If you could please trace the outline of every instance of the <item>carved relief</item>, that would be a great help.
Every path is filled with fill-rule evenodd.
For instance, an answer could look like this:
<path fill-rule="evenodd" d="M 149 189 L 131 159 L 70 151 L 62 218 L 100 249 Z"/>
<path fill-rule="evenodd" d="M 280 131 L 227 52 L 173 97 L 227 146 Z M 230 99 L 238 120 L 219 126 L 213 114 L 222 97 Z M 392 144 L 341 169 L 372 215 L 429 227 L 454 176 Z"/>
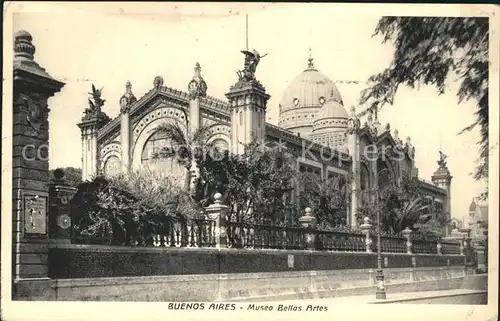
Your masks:
<path fill-rule="evenodd" d="M 31 127 L 37 132 L 39 131 L 42 124 L 46 122 L 48 110 L 47 105 L 44 98 L 35 93 L 30 95 L 20 94 L 18 104 L 24 107 L 28 114 L 26 120 Z"/>

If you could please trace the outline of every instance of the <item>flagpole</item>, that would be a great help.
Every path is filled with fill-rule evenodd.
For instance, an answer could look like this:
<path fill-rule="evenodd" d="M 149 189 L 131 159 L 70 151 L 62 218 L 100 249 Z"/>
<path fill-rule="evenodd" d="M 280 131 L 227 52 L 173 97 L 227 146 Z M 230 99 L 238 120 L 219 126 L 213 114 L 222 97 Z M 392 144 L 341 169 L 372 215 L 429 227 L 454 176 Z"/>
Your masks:
<path fill-rule="evenodd" d="M 246 48 L 247 52 L 249 47 L 248 46 L 248 14 L 246 14 Z"/>

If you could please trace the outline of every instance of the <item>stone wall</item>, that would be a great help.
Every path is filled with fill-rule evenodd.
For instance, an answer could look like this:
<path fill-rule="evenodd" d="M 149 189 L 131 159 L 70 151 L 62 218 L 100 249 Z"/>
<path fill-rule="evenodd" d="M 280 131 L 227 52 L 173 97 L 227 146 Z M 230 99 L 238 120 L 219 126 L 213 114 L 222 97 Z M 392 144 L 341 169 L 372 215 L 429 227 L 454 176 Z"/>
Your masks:
<path fill-rule="evenodd" d="M 356 269 L 367 269 L 376 268 L 376 253 L 359 252 L 328 252 L 297 250 L 261 250 L 193 248 L 148 248 L 63 244 L 51 246 L 49 254 L 49 277 L 53 279 L 110 277 L 145 276 L 204 274 L 258 273 L 271 272 L 310 271 Z M 394 254 L 384 253 L 382 259 L 385 268 L 395 268 L 465 266 L 465 256 L 461 255 Z"/>

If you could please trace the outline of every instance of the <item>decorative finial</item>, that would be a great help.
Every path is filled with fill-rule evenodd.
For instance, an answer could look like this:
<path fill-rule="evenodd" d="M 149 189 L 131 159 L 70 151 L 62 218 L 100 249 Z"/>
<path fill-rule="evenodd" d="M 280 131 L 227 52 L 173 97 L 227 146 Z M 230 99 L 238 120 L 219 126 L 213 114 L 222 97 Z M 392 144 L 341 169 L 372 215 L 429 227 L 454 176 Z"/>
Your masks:
<path fill-rule="evenodd" d="M 386 132 L 387 131 L 390 131 L 390 123 L 387 123 L 385 127 Z"/>
<path fill-rule="evenodd" d="M 221 194 L 217 192 L 218 193 L 215 193 L 214 197 L 214 201 L 216 204 L 220 204 L 221 203 L 221 199 L 222 195 Z"/>
<path fill-rule="evenodd" d="M 123 114 L 123 112 L 127 112 L 129 111 L 129 107 L 137 100 L 133 93 L 132 92 L 132 86 L 130 81 L 127 81 L 125 87 L 126 88 L 125 93 L 120 99 L 120 105 L 121 109 L 120 109 Z"/>
<path fill-rule="evenodd" d="M 32 43 L 32 38 L 31 34 L 23 30 L 19 30 L 21 31 L 16 32 L 15 37 L 14 50 L 15 54 L 14 57 L 17 58 L 32 60 L 34 59 L 34 54 L 36 50 L 35 46 Z"/>
<path fill-rule="evenodd" d="M 154 86 L 156 90 L 159 90 L 162 85 L 163 87 L 164 79 L 163 81 L 163 77 L 160 76 L 156 76 L 154 79 Z"/>
<path fill-rule="evenodd" d="M 188 89 L 190 96 L 191 99 L 195 99 L 199 97 L 206 97 L 207 85 L 206 83 L 201 76 L 201 67 L 198 61 L 195 65 L 194 70 L 195 72 L 193 77 L 191 81 L 190 81 L 188 85 Z"/>
<path fill-rule="evenodd" d="M 355 106 L 351 106 L 350 110 L 351 114 L 352 117 L 356 116 L 356 110 Z"/>
<path fill-rule="evenodd" d="M 312 51 L 310 46 L 309 51 L 308 65 L 308 69 L 313 69 L 314 67 L 314 65 L 312 55 Z"/>
<path fill-rule="evenodd" d="M 195 77 L 201 77 L 201 67 L 199 63 L 197 61 L 194 68 L 195 73 Z"/>
<path fill-rule="evenodd" d="M 306 215 L 308 216 L 312 216 L 312 209 L 310 207 L 306 207 L 305 210 Z"/>
<path fill-rule="evenodd" d="M 399 138 L 399 132 L 396 128 L 394 131 L 394 138 L 397 139 Z"/>

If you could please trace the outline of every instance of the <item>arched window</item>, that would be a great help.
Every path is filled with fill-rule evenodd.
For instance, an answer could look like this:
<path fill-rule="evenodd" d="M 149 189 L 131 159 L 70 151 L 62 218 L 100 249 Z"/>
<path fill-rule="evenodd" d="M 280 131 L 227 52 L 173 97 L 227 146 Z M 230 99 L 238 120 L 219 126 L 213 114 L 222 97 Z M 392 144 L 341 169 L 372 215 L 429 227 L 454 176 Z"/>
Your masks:
<path fill-rule="evenodd" d="M 367 168 L 366 164 L 362 163 L 360 166 L 360 185 L 362 191 L 365 191 L 370 189 L 370 179 L 368 167 Z"/>
<path fill-rule="evenodd" d="M 217 148 L 218 151 L 223 152 L 229 149 L 229 145 L 228 144 L 224 139 L 219 138 L 217 139 L 216 139 L 212 142 L 213 146 Z"/>
<path fill-rule="evenodd" d="M 107 176 L 114 176 L 120 173 L 121 163 L 120 159 L 116 156 L 112 156 L 108 157 L 104 165 L 104 174 Z"/>
<path fill-rule="evenodd" d="M 383 188 L 387 187 L 391 185 L 393 181 L 393 176 L 392 172 L 385 161 L 381 159 L 377 159 L 377 166 L 378 186 L 379 188 Z"/>
<path fill-rule="evenodd" d="M 185 168 L 180 164 L 175 156 L 171 157 L 163 158 L 154 158 L 155 154 L 160 152 L 164 147 L 172 148 L 172 144 L 170 140 L 166 138 L 164 134 L 159 132 L 156 132 L 147 140 L 143 148 L 141 159 L 141 165 L 146 166 L 155 171 L 160 171 L 163 173 L 171 174 L 179 179 L 183 179 L 185 174 Z"/>

